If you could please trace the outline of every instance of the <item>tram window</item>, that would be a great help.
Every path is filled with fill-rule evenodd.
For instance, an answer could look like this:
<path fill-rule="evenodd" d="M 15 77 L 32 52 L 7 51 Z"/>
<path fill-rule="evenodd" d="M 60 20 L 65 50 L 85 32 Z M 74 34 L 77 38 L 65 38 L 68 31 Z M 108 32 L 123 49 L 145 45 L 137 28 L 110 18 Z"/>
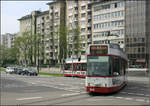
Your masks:
<path fill-rule="evenodd" d="M 87 69 L 87 65 L 86 64 L 82 64 L 82 71 L 86 71 Z"/>
<path fill-rule="evenodd" d="M 81 64 L 77 64 L 77 70 L 82 70 L 82 65 Z"/>
<path fill-rule="evenodd" d="M 65 70 L 69 70 L 71 66 L 71 64 L 65 64 Z"/>
<path fill-rule="evenodd" d="M 118 76 L 119 74 L 119 58 L 115 56 L 114 55 L 114 60 L 113 73 L 114 76 Z"/>
<path fill-rule="evenodd" d="M 123 75 L 124 74 L 123 70 L 124 72 L 124 64 L 125 64 L 123 59 L 121 57 L 120 59 L 120 75 Z"/>

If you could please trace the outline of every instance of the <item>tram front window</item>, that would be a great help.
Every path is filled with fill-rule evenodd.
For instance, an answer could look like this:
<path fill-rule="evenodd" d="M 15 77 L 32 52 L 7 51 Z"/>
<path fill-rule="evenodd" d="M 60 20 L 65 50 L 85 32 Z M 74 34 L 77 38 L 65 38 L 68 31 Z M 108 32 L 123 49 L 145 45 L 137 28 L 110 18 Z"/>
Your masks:
<path fill-rule="evenodd" d="M 88 56 L 87 69 L 87 75 L 92 76 L 111 76 L 112 74 L 112 57 L 108 56 Z"/>

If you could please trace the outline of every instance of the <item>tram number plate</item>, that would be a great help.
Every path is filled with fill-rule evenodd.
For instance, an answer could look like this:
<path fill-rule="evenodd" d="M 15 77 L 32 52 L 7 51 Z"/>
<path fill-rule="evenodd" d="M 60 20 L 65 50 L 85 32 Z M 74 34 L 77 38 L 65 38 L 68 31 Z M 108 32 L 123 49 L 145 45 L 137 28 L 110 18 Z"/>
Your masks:
<path fill-rule="evenodd" d="M 94 89 L 92 88 L 90 88 L 90 91 L 94 91 Z"/>

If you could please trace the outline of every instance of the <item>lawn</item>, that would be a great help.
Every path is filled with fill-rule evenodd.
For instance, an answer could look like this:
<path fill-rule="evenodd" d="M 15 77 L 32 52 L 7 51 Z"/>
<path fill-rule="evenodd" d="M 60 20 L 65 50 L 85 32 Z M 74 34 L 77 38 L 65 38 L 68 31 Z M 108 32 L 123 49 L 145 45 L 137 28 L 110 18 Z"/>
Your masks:
<path fill-rule="evenodd" d="M 40 72 L 39 75 L 46 75 L 58 77 L 62 77 L 63 75 L 62 74 L 54 73 L 46 73 Z"/>
<path fill-rule="evenodd" d="M 2 67 L 0 67 L 0 71 L 5 72 L 6 72 L 6 69 Z"/>

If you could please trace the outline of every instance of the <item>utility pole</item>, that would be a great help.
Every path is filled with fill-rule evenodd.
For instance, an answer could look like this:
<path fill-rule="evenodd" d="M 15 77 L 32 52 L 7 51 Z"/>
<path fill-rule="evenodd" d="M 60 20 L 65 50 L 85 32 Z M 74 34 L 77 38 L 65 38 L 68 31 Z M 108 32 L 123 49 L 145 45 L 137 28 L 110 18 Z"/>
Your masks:
<path fill-rule="evenodd" d="M 73 62 L 74 50 L 74 35 L 71 37 L 73 37 L 72 48 L 72 76 L 73 78 L 73 74 L 74 68 Z"/>
<path fill-rule="evenodd" d="M 39 69 L 40 71 L 39 66 L 40 68 L 39 63 L 39 37 L 38 40 L 38 67 L 37 65 L 38 75 L 39 73 Z"/>
<path fill-rule="evenodd" d="M 64 58 L 65 54 L 64 47 L 63 45 L 63 61 L 62 59 L 63 65 L 63 75 L 64 73 Z"/>

